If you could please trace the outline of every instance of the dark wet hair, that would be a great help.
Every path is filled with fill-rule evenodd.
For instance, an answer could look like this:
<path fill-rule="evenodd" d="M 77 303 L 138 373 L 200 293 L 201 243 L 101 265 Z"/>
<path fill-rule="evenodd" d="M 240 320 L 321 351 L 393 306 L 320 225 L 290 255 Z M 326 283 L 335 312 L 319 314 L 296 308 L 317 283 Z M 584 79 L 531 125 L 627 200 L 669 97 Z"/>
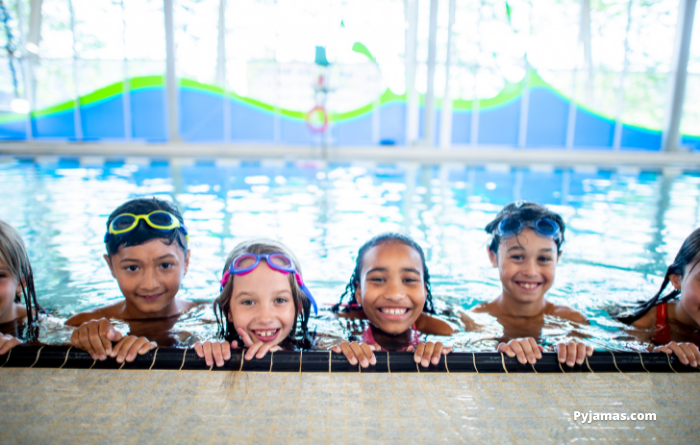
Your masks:
<path fill-rule="evenodd" d="M 121 248 L 126 247 L 139 245 L 144 243 L 153 239 L 163 239 L 169 246 L 175 241 L 186 253 L 188 249 L 186 236 L 181 231 L 177 229 L 165 232 L 156 230 L 150 227 L 145 221 L 141 220 L 136 228 L 132 231 L 122 235 L 115 236 L 111 236 L 106 244 L 108 254 L 111 256 L 117 253 Z M 115 217 L 125 213 L 129 213 L 137 215 L 145 215 L 157 210 L 162 210 L 170 213 L 176 217 L 182 226 L 184 223 L 183 219 L 177 208 L 173 203 L 161 199 L 155 198 L 139 198 L 128 201 L 121 205 L 111 213 L 107 221 L 107 231 L 112 221 Z"/>
<path fill-rule="evenodd" d="M 658 291 L 650 300 L 641 303 L 630 312 L 614 317 L 619 321 L 628 324 L 632 324 L 643 316 L 651 309 L 658 305 L 668 302 L 679 297 L 680 291 L 675 289 L 663 296 L 661 295 L 669 284 L 671 275 L 680 275 L 682 278 L 688 268 L 688 272 L 698 265 L 700 261 L 700 227 L 691 233 L 685 240 L 682 245 L 672 264 L 668 267 L 662 283 Z"/>
<path fill-rule="evenodd" d="M 33 276 L 33 271 L 30 262 L 28 254 L 20 234 L 10 225 L 0 219 L 0 259 L 5 266 L 13 276 L 21 285 L 22 288 L 21 295 L 17 293 L 13 302 L 18 304 L 22 302 L 23 297 L 27 313 L 27 328 L 28 326 L 27 338 L 31 338 L 33 323 L 38 320 L 38 314 L 43 311 L 37 300 Z"/>
<path fill-rule="evenodd" d="M 310 316 L 311 303 L 297 282 L 293 273 L 288 275 L 295 311 L 299 315 L 287 338 L 282 342 L 299 349 L 307 349 L 311 347 L 311 342 L 308 331 L 308 324 Z M 298 273 L 302 274 L 300 264 L 291 250 L 281 242 L 264 238 L 258 238 L 245 241 L 239 244 L 229 253 L 222 272 L 222 276 L 227 271 L 234 260 L 244 253 L 262 254 L 281 253 L 289 257 L 293 262 Z M 230 303 L 233 292 L 234 275 L 230 275 L 226 284 L 215 301 L 213 306 L 218 328 L 218 336 L 230 342 L 237 340 L 241 345 L 241 339 L 228 316 L 231 309 Z M 300 331 L 297 336 L 297 323 Z"/>
<path fill-rule="evenodd" d="M 557 246 L 558 253 L 561 253 L 561 247 L 565 240 L 564 236 L 566 227 L 562 217 L 558 214 L 537 203 L 526 201 L 518 201 L 507 204 L 498 214 L 495 219 L 488 223 L 485 228 L 486 232 L 493 236 L 489 245 L 490 252 L 497 253 L 501 238 L 497 233 L 497 228 L 501 221 L 507 218 L 514 218 L 523 221 L 532 221 L 544 218 L 548 218 L 553 220 L 559 225 L 560 231 L 560 236 L 554 240 Z"/>
<path fill-rule="evenodd" d="M 331 310 L 335 313 L 339 312 L 343 304 L 344 300 L 347 296 L 348 300 L 342 311 L 349 311 L 354 307 L 360 306 L 355 296 L 360 281 L 364 256 L 368 250 L 383 243 L 392 242 L 398 242 L 410 247 L 417 251 L 420 255 L 422 261 L 424 281 L 427 293 L 423 311 L 430 314 L 436 314 L 432 296 L 429 271 L 425 259 L 424 253 L 420 245 L 407 235 L 396 233 L 384 233 L 374 237 L 361 246 L 357 255 L 355 267 L 349 282 L 340 298 L 339 302 L 333 306 Z"/>

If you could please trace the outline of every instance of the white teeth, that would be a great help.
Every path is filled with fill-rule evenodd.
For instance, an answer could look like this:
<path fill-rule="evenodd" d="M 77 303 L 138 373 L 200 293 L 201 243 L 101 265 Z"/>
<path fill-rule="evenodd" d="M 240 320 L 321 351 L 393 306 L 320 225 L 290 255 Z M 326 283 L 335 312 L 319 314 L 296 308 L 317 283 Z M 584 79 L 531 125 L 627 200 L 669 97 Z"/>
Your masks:
<path fill-rule="evenodd" d="M 382 309 L 382 312 L 389 315 L 398 315 L 406 313 L 408 309 L 404 308 L 400 308 L 396 309 Z"/>
<path fill-rule="evenodd" d="M 520 285 L 525 288 L 528 289 L 533 289 L 537 287 L 539 285 L 536 283 L 521 283 Z"/>
<path fill-rule="evenodd" d="M 277 330 L 271 330 L 263 331 L 257 330 L 259 331 L 254 331 L 258 334 L 257 335 L 264 337 L 268 337 L 274 335 Z"/>

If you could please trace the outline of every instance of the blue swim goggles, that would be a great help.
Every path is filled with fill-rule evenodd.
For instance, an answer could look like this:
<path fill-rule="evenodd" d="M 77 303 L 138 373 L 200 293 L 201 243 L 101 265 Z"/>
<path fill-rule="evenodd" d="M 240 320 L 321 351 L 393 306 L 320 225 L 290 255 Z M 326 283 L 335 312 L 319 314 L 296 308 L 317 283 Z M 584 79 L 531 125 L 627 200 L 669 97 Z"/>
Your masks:
<path fill-rule="evenodd" d="M 314 312 L 317 316 L 318 312 L 317 304 L 309 290 L 304 283 L 300 273 L 297 271 L 293 261 L 287 256 L 281 253 L 262 254 L 244 253 L 233 260 L 229 268 L 224 274 L 220 282 L 221 286 L 220 290 L 222 290 L 232 275 L 244 275 L 254 270 L 259 264 L 261 259 L 264 259 L 270 268 L 284 274 L 293 273 L 298 284 L 313 306 Z"/>
<path fill-rule="evenodd" d="M 524 221 L 514 218 L 509 217 L 502 220 L 499 224 L 497 230 L 497 234 L 502 238 L 510 238 L 515 236 L 521 232 L 524 228 L 529 227 L 536 231 L 540 236 L 554 240 L 560 238 L 560 228 L 557 222 L 548 218 L 544 218 L 528 221 Z"/>

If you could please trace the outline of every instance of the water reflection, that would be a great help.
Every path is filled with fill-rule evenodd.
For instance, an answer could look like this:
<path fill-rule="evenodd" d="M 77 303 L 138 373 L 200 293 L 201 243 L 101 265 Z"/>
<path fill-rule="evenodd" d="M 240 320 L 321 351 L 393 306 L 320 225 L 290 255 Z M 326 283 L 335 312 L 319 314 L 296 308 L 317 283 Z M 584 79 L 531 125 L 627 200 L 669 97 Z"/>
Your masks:
<path fill-rule="evenodd" d="M 619 330 L 620 326 L 606 314 L 613 305 L 628 305 L 655 293 L 666 267 L 684 239 L 700 222 L 700 179 L 696 174 L 570 169 L 513 169 L 507 166 L 422 165 L 411 163 L 380 165 L 357 163 L 337 164 L 314 161 L 199 161 L 131 159 L 105 162 L 51 158 L 34 161 L 14 160 L 0 164 L 0 218 L 17 227 L 27 243 L 35 271 L 39 299 L 54 317 L 43 325 L 42 339 L 65 342 L 71 330 L 61 327 L 61 320 L 74 313 L 117 301 L 120 292 L 103 261 L 105 220 L 110 212 L 128 198 L 153 195 L 172 200 L 180 207 L 190 231 L 192 257 L 190 270 L 183 283 L 182 297 L 211 303 L 218 293 L 218 282 L 226 255 L 242 239 L 257 236 L 276 237 L 288 245 L 300 259 L 304 274 L 322 309 L 336 302 L 352 272 L 357 248 L 370 237 L 386 230 L 407 232 L 424 246 L 433 281 L 434 293 L 441 309 L 468 308 L 497 296 L 501 289 L 497 271 L 487 262 L 485 225 L 504 204 L 516 199 L 537 200 L 563 215 L 569 229 L 551 298 L 586 313 L 593 325 L 577 327 L 543 319 L 542 331 L 552 341 L 570 336 L 591 336 L 594 342 L 607 347 L 639 349 L 639 343 Z M 171 330 L 178 342 L 190 343 L 201 337 L 211 337 L 215 330 L 210 305 Z M 487 327 L 481 332 L 462 332 L 455 337 L 455 345 L 490 349 L 504 334 L 498 323 L 483 317 L 475 320 Z M 343 326 L 325 313 L 312 323 L 324 345 L 323 331 L 343 337 Z"/>

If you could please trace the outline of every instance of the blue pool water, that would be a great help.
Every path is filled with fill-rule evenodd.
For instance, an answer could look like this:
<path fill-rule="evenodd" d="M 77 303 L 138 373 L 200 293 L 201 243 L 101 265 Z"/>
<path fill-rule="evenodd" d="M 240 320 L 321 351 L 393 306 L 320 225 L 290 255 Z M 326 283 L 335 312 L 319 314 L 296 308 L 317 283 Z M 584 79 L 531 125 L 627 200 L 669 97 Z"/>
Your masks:
<path fill-rule="evenodd" d="M 590 318 L 591 326 L 574 326 L 551 319 L 543 331 L 549 342 L 571 336 L 586 336 L 595 347 L 640 350 L 644 345 L 620 329 L 621 325 L 609 318 L 608 311 L 654 294 L 669 263 L 685 238 L 700 222 L 700 177 L 697 173 L 586 169 L 511 168 L 507 166 L 439 166 L 412 164 L 326 164 L 320 161 L 267 161 L 136 159 L 44 158 L 30 159 L 4 158 L 0 164 L 0 218 L 15 226 L 24 237 L 34 266 L 38 298 L 51 315 L 42 322 L 41 339 L 52 342 L 66 342 L 72 329 L 62 327 L 63 320 L 74 313 L 119 299 L 119 291 L 102 258 L 106 216 L 127 198 L 153 195 L 174 200 L 183 214 L 190 232 L 192 260 L 180 294 L 187 299 L 213 301 L 218 292 L 220 274 L 226 254 L 241 240 L 255 236 L 276 237 L 291 247 L 302 263 L 305 279 L 323 309 L 338 301 L 352 270 L 357 248 L 371 236 L 384 231 L 408 232 L 425 248 L 434 292 L 440 307 L 468 309 L 499 294 L 500 282 L 486 255 L 487 234 L 482 229 L 505 203 L 522 198 L 539 202 L 562 214 L 567 224 L 567 238 L 550 299 L 578 308 Z M 176 328 L 176 335 L 183 344 L 214 336 L 213 314 L 208 307 L 190 316 Z M 502 330 L 492 319 L 478 319 L 488 327 L 482 332 L 462 332 L 453 339 L 455 346 L 491 351 Z M 322 346 L 343 334 L 339 323 L 326 313 L 314 321 Z"/>

